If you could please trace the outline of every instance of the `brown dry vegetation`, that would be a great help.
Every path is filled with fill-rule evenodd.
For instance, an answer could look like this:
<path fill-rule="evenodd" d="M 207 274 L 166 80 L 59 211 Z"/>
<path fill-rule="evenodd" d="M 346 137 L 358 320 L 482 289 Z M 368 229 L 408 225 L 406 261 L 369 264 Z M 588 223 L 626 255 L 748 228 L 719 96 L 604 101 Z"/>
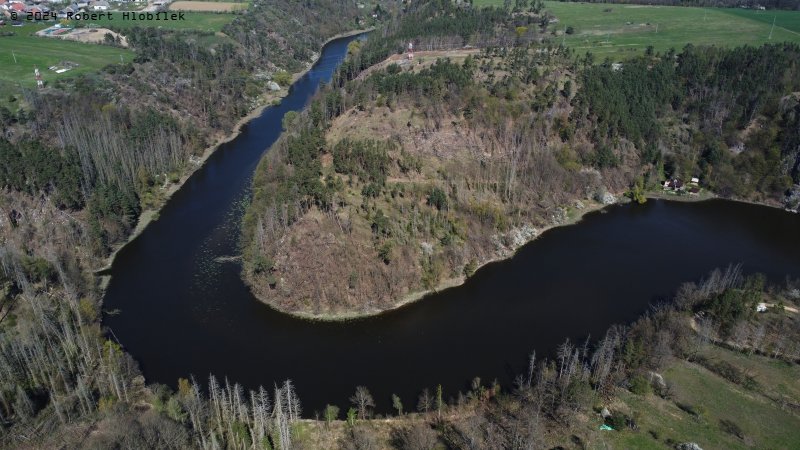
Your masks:
<path fill-rule="evenodd" d="M 288 228 L 274 208 L 255 220 L 256 251 L 270 269 L 264 271 L 248 270 L 245 274 L 256 295 L 271 305 L 286 312 L 319 319 L 336 319 L 377 313 L 419 298 L 422 292 L 459 283 L 481 264 L 511 255 L 515 249 L 537 235 L 544 228 L 567 221 L 575 207 L 586 210 L 597 205 L 593 199 L 607 190 L 618 192 L 629 184 L 632 176 L 619 169 L 601 171 L 579 167 L 574 150 L 563 144 L 553 128 L 553 117 L 568 117 L 571 108 L 566 97 L 556 94 L 570 74 L 563 70 L 552 70 L 545 60 L 559 56 L 529 54 L 547 74 L 516 92 L 514 98 L 498 98 L 483 88 L 504 77 L 509 70 L 503 57 L 475 55 L 473 51 L 456 51 L 451 67 L 460 67 L 471 54 L 470 63 L 492 68 L 488 71 L 474 70 L 470 88 L 452 90 L 439 100 L 417 95 L 390 97 L 373 93 L 371 100 L 361 101 L 358 93 L 349 92 L 351 105 L 331 119 L 324 136 L 325 145 L 320 156 L 321 179 L 338 186 L 330 209 L 310 206 Z M 388 156 L 384 185 L 375 197 L 363 194 L 372 182 L 356 174 L 337 171 L 335 149 L 342 142 L 354 143 L 376 141 Z M 418 74 L 441 66 L 443 60 L 418 57 L 412 62 L 400 58 L 400 71 Z M 263 165 L 261 174 L 270 179 L 279 168 L 279 158 L 288 151 L 285 138 Z M 434 189 L 446 195 L 445 207 L 430 204 Z M 369 72 L 379 73 L 399 58 L 394 56 Z M 545 102 L 545 112 L 531 111 L 528 105 L 537 101 Z M 385 216 L 388 229 L 376 232 L 376 225 Z M 361 76 L 361 82 L 369 86 L 371 78 Z M 557 161 L 558 153 L 567 153 L 562 162 Z"/>

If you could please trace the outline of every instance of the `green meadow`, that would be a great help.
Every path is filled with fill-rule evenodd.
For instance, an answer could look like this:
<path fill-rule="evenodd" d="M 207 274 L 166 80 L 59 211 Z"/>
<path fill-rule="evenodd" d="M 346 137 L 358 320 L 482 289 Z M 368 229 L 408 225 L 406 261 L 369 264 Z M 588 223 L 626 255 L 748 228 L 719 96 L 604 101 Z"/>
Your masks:
<path fill-rule="evenodd" d="M 125 28 L 140 27 L 150 27 L 161 28 L 169 30 L 191 30 L 215 32 L 221 31 L 224 26 L 234 20 L 237 15 L 230 13 L 198 12 L 183 12 L 185 20 L 122 20 L 122 12 L 113 12 L 113 20 L 106 19 L 82 22 L 88 25 L 120 30 L 124 34 Z M 178 11 L 168 11 L 168 14 L 179 13 Z"/>
<path fill-rule="evenodd" d="M 10 36 L 0 36 L 0 79 L 30 87 L 35 86 L 34 67 L 38 67 L 45 82 L 51 82 L 57 79 L 96 71 L 111 63 L 128 62 L 134 58 L 134 51 L 110 46 L 77 42 L 68 40 L 35 36 L 36 32 L 55 24 L 55 22 L 47 23 L 27 23 L 21 27 L 3 27 L 4 32 L 14 34 Z M 107 19 L 79 22 L 85 25 L 115 29 L 125 35 L 125 29 L 137 26 L 142 27 L 156 27 L 173 30 L 192 30 L 212 32 L 216 33 L 235 18 L 235 14 L 219 13 L 183 12 L 185 20 L 122 20 L 122 12 L 113 12 L 113 20 Z M 75 62 L 80 66 L 59 75 L 47 68 L 63 61 Z M 66 25 L 74 25 L 77 21 L 60 21 Z"/>
<path fill-rule="evenodd" d="M 800 42 L 800 11 L 763 11 L 736 9 L 682 7 L 560 2 L 546 2 L 546 8 L 559 19 L 558 23 L 550 24 L 550 30 L 556 30 L 559 35 L 555 38 L 581 53 L 591 52 L 601 61 L 607 57 L 617 60 L 641 53 L 650 45 L 658 52 L 673 48 L 679 50 L 688 44 L 725 46 L 760 45 L 771 42 Z M 502 0 L 476 0 L 475 4 L 483 6 L 503 4 Z M 572 27 L 573 34 L 562 34 L 568 27 Z"/>
<path fill-rule="evenodd" d="M 5 27 L 4 31 L 16 33 L 12 36 L 0 36 L 0 79 L 30 87 L 35 86 L 34 67 L 38 67 L 46 83 L 61 78 L 69 77 L 79 74 L 96 71 L 109 64 L 119 62 L 130 62 L 135 55 L 132 51 L 115 47 L 35 36 L 35 32 L 47 27 L 46 25 L 26 25 L 22 27 Z M 63 61 L 68 61 L 80 64 L 76 68 L 61 74 L 57 74 L 47 68 Z"/>

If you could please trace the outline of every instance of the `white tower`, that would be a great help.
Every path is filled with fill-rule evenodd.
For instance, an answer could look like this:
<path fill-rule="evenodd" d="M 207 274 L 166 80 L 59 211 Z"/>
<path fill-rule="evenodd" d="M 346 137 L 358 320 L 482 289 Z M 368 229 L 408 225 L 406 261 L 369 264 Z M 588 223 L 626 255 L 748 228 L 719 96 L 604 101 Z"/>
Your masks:
<path fill-rule="evenodd" d="M 413 43 L 411 42 L 409 42 L 408 47 L 408 58 L 409 60 L 413 59 Z"/>
<path fill-rule="evenodd" d="M 44 87 L 41 75 L 38 68 L 39 67 L 35 67 L 34 73 L 38 88 L 42 88 Z"/>

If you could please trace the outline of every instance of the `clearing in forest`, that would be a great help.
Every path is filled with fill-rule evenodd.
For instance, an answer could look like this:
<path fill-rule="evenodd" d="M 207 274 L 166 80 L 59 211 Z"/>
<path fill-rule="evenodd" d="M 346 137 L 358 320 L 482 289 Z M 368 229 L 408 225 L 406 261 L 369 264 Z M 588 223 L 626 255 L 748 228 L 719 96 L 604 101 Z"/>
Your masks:
<path fill-rule="evenodd" d="M 17 28 L 5 27 L 13 34 L 0 37 L 0 79 L 30 87 L 35 87 L 34 67 L 38 67 L 45 82 L 51 82 L 56 79 L 99 70 L 109 64 L 117 62 L 130 62 L 134 56 L 133 52 L 127 49 L 103 45 L 91 44 L 46 37 L 35 36 L 34 33 L 50 26 L 36 24 Z M 59 74 L 48 68 L 68 64 L 72 69 Z M 78 64 L 74 67 L 71 63 Z"/>
<path fill-rule="evenodd" d="M 728 8 L 703 8 L 592 3 L 546 2 L 546 10 L 557 17 L 557 22 L 549 24 L 548 32 L 556 32 L 554 39 L 558 43 L 563 42 L 580 53 L 591 52 L 601 61 L 607 57 L 617 60 L 643 53 L 648 46 L 662 52 L 673 48 L 679 51 L 688 44 L 726 46 L 730 47 L 745 45 L 757 46 L 767 43 L 800 42 L 800 11 L 755 10 Z M 479 0 L 474 3 L 479 6 L 502 6 L 503 0 Z"/>

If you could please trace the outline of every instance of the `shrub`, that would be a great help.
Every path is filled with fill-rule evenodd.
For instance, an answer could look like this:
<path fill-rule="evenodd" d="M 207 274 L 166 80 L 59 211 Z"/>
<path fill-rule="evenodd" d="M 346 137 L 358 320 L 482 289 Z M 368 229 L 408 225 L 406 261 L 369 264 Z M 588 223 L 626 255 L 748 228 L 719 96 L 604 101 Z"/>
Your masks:
<path fill-rule="evenodd" d="M 606 419 L 606 424 L 618 431 L 624 429 L 627 424 L 627 419 L 624 414 L 620 413 L 615 413 L 607 418 Z"/>
<path fill-rule="evenodd" d="M 291 82 L 291 75 L 286 71 L 277 71 L 273 76 L 273 81 L 282 86 L 288 86 Z"/>
<path fill-rule="evenodd" d="M 391 261 L 391 255 L 393 247 L 392 243 L 390 241 L 386 241 L 378 250 L 379 256 L 384 263 L 388 265 Z"/>
<path fill-rule="evenodd" d="M 476 270 L 477 266 L 477 263 L 475 259 L 472 259 L 464 266 L 463 271 L 463 275 L 467 278 L 468 278 L 473 275 Z"/>
<path fill-rule="evenodd" d="M 371 228 L 373 232 L 378 235 L 388 236 L 390 233 L 390 225 L 388 217 L 385 216 L 382 210 L 379 209 L 376 213 L 372 220 Z"/>
<path fill-rule="evenodd" d="M 380 194 L 381 190 L 380 186 L 375 183 L 369 183 L 363 187 L 361 192 L 364 197 L 376 198 Z"/>
<path fill-rule="evenodd" d="M 676 406 L 685 412 L 697 418 L 701 418 L 706 413 L 706 409 L 701 405 L 692 405 L 687 403 L 683 403 L 677 402 Z"/>
<path fill-rule="evenodd" d="M 745 435 L 742 429 L 734 422 L 730 420 L 726 419 L 721 419 L 719 423 L 721 430 L 727 433 L 735 436 L 744 441 Z"/>
<path fill-rule="evenodd" d="M 438 210 L 446 210 L 448 207 L 448 201 L 446 193 L 441 189 L 436 187 L 431 190 L 428 196 L 427 200 L 427 204 L 434 207 Z"/>
<path fill-rule="evenodd" d="M 253 264 L 253 271 L 257 274 L 265 272 L 271 270 L 274 266 L 273 261 L 268 257 L 262 254 L 258 254 L 254 259 Z"/>
<path fill-rule="evenodd" d="M 644 395 L 648 394 L 652 392 L 652 388 L 648 380 L 641 374 L 636 374 L 638 375 L 634 375 L 630 381 L 630 391 L 635 394 L 640 395 Z"/>

